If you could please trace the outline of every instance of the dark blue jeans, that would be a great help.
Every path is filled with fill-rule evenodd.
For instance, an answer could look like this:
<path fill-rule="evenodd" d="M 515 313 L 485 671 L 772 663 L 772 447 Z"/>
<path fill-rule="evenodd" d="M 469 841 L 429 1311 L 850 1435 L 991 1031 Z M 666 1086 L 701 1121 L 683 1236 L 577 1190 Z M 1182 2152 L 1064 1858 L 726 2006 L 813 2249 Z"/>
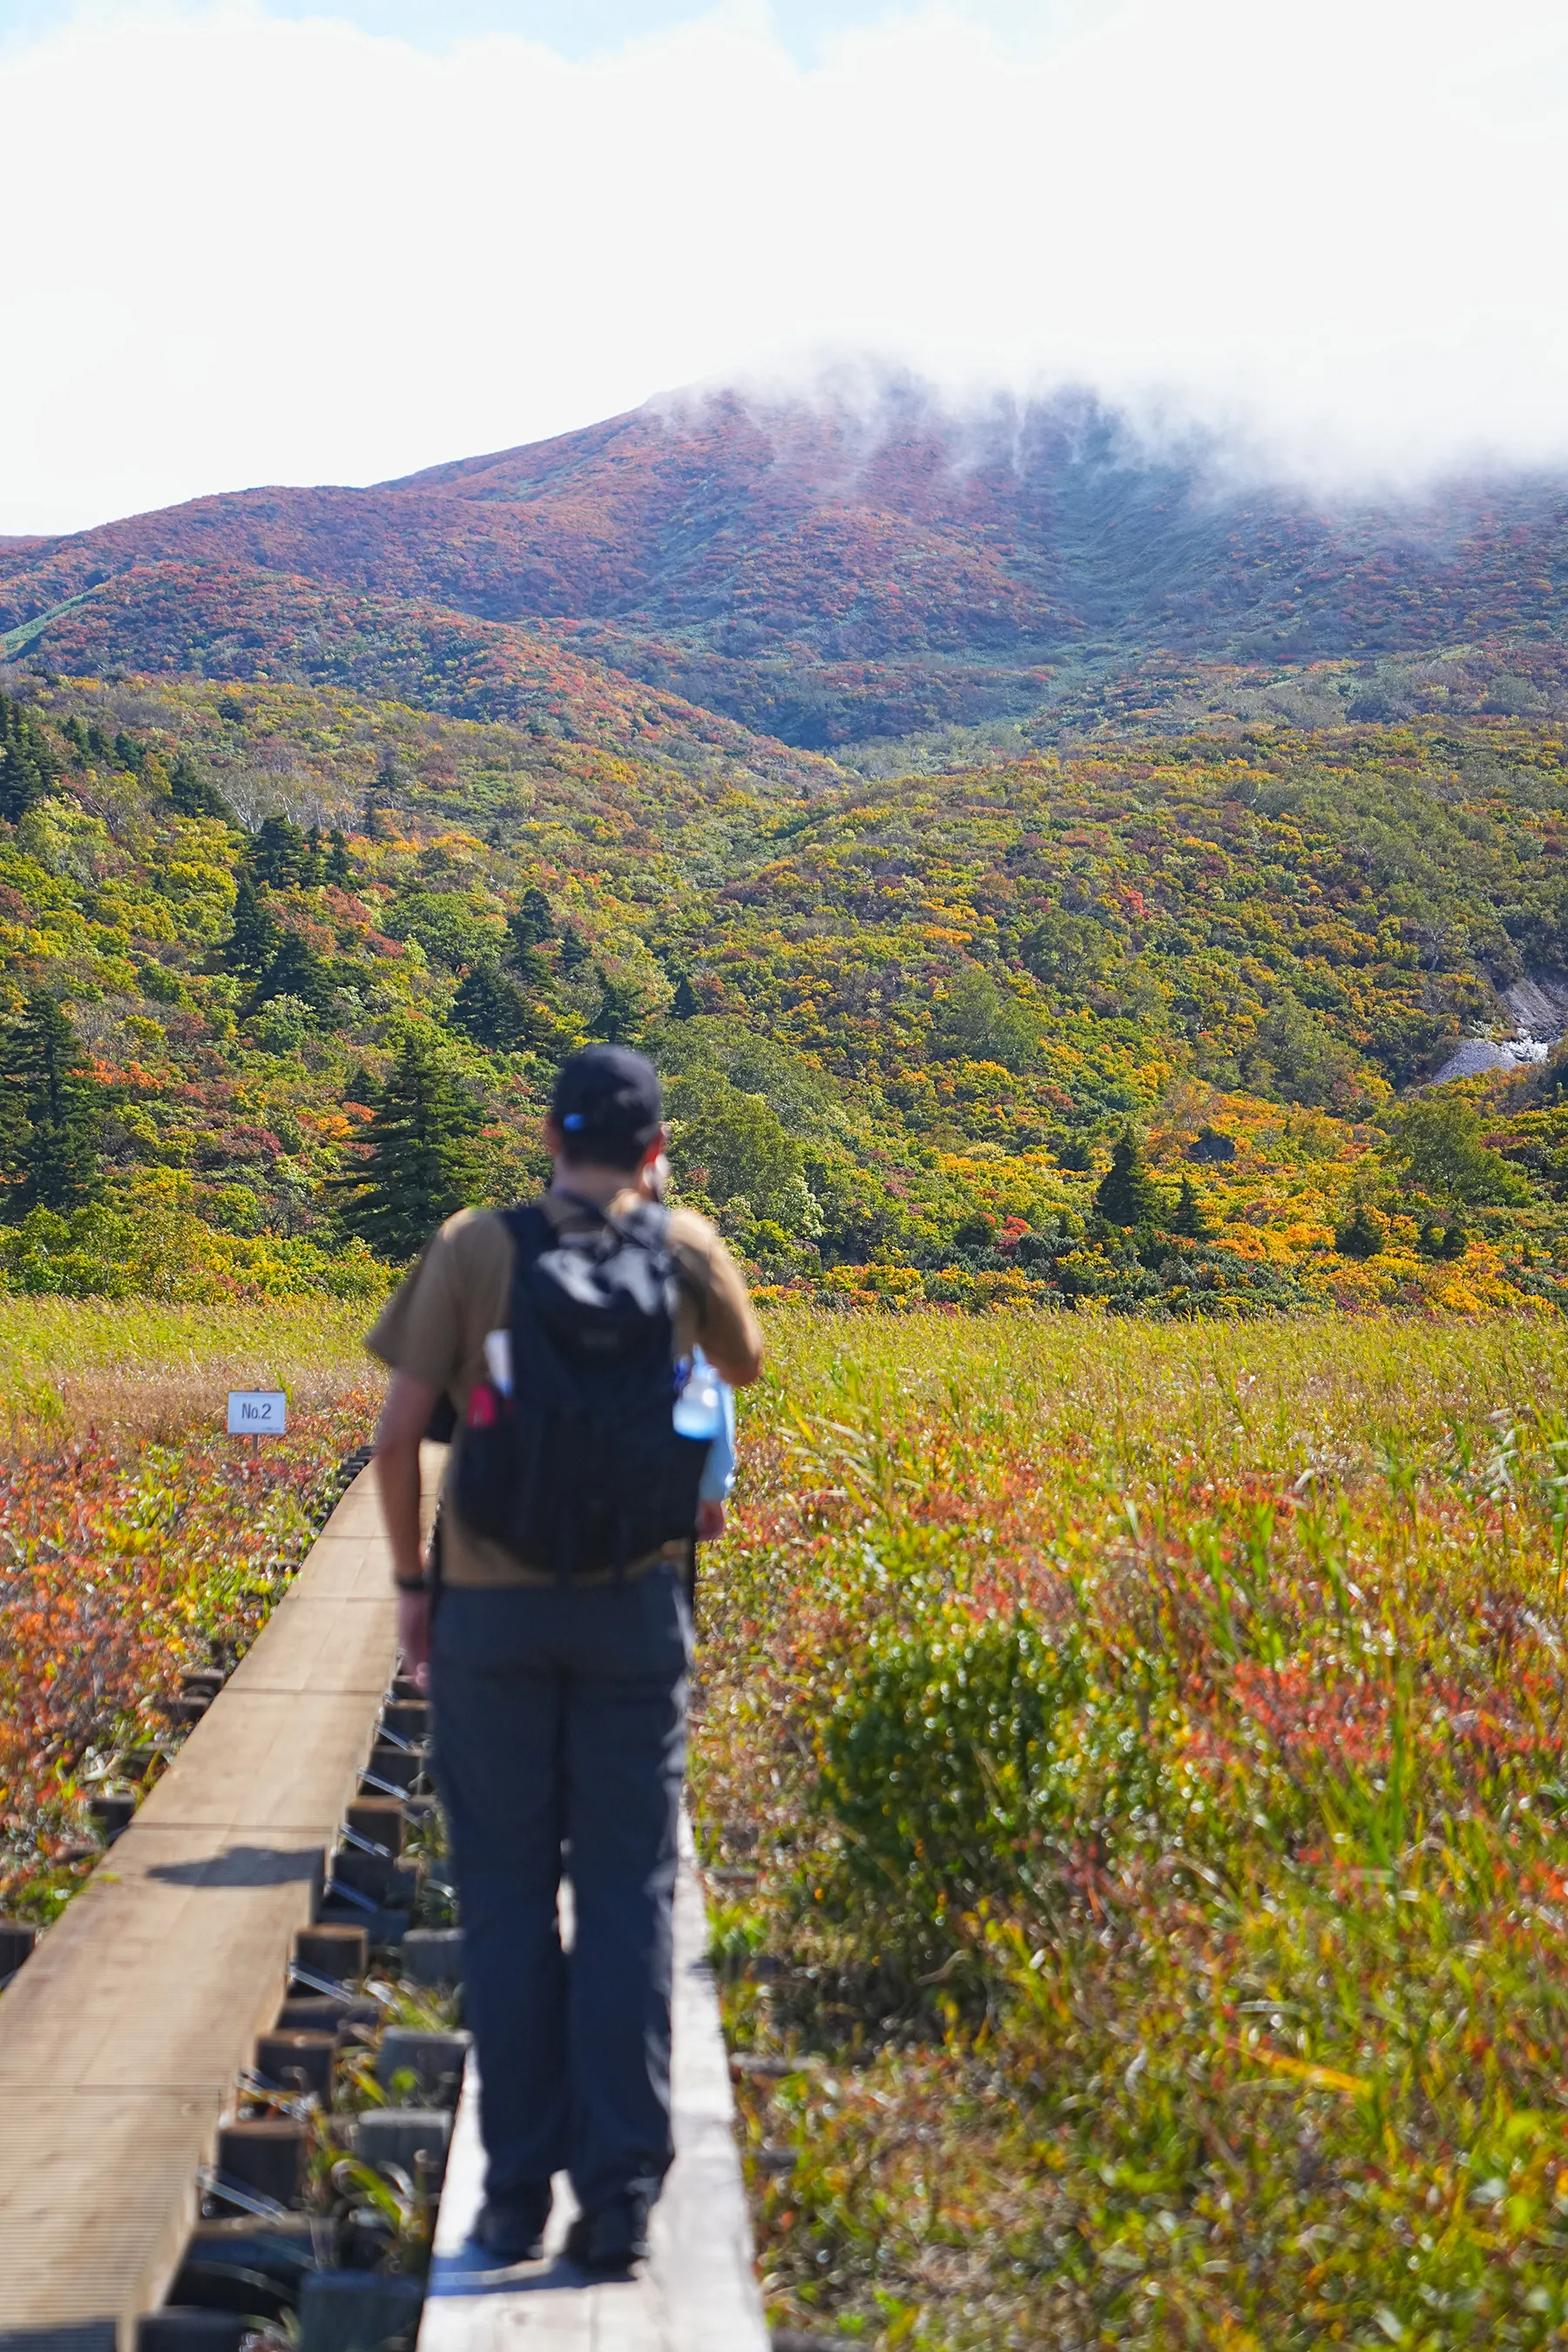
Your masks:
<path fill-rule="evenodd" d="M 662 1567 L 618 1584 L 442 1591 L 436 1613 L 431 1675 L 437 1782 L 447 1818 L 465 1943 L 465 2014 L 476 2038 L 489 2196 L 502 2199 L 538 2188 L 564 2168 L 584 2209 L 595 2211 L 628 2191 L 656 2196 L 672 2157 L 669 2112 L 671 1922 L 692 1626 L 687 1596 L 674 1570 Z M 566 1844 L 576 1919 L 573 1951 L 562 1952 L 556 1902 Z"/>

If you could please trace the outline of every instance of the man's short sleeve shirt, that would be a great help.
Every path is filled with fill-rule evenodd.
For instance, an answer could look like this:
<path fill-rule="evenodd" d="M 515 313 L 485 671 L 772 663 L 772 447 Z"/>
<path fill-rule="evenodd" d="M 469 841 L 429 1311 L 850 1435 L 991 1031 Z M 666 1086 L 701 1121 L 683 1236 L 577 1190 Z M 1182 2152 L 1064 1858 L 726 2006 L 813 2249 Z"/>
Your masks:
<path fill-rule="evenodd" d="M 367 1335 L 366 1346 L 381 1361 L 450 1395 L 458 1415 L 457 1454 L 471 1390 L 484 1375 L 484 1339 L 509 1323 L 515 1245 L 503 1218 L 495 1213 L 464 1211 L 442 1225 Z M 743 1277 L 721 1238 L 706 1219 L 678 1208 L 670 1213 L 668 1239 L 679 1285 L 675 1352 L 684 1356 L 697 1341 L 721 1355 L 746 1354 L 760 1347 L 760 1336 Z M 442 1512 L 442 1576 L 456 1587 L 482 1587 L 549 1581 L 548 1576 L 468 1529 L 447 1501 Z M 538 1202 L 559 1232 L 591 1226 L 593 1216 L 560 1194 L 547 1194 Z M 628 1192 L 611 1204 L 612 1214 L 641 1197 Z"/>

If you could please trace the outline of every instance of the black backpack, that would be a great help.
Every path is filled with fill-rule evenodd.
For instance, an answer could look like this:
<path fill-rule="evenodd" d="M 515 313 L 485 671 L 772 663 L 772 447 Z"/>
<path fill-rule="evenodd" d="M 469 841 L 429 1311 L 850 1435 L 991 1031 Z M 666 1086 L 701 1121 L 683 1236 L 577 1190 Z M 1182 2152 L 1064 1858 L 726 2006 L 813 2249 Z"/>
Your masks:
<path fill-rule="evenodd" d="M 471 1396 L 456 1471 L 453 1506 L 467 1526 L 527 1564 L 562 1578 L 608 1570 L 620 1573 L 671 1539 L 691 1540 L 709 1444 L 677 1434 L 671 1417 L 681 1374 L 674 1357 L 677 1276 L 668 1240 L 668 1213 L 646 1202 L 615 1216 L 574 1199 L 597 1220 L 589 1230 L 558 1234 L 538 1206 L 510 1211 L 504 1216 L 516 1249 L 510 1308 L 511 1394 L 505 1398 L 487 1381 Z"/>

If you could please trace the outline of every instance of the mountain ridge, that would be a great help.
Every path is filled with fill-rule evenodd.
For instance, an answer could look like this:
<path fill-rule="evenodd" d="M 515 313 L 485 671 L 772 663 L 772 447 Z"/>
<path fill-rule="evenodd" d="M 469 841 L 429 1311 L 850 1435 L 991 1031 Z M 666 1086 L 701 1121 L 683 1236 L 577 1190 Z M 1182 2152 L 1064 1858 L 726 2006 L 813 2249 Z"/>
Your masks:
<path fill-rule="evenodd" d="M 910 395 L 870 415 L 797 404 L 762 409 L 727 394 L 674 410 L 653 405 L 540 443 L 447 462 L 364 488 L 276 486 L 214 496 L 50 540 L 0 541 L 0 636 L 30 635 L 41 657 L 61 667 L 70 636 L 50 615 L 111 580 L 151 565 L 226 566 L 311 583 L 318 598 L 403 600 L 491 625 L 533 626 L 574 638 L 575 652 L 800 750 L 828 752 L 869 736 L 1039 714 L 1063 678 L 1100 666 L 1110 678 L 1151 661 L 1264 664 L 1289 673 L 1326 661 L 1407 661 L 1468 646 L 1556 648 L 1568 634 L 1568 480 L 1538 473 L 1445 485 L 1418 500 L 1325 507 L 1297 491 L 1225 486 L 1205 450 L 1149 453 L 1114 415 L 1080 397 L 957 419 Z M 275 656 L 310 673 L 282 622 Z M 104 638 L 94 657 L 124 666 L 132 656 Z M 350 634 L 353 614 L 338 609 L 332 629 Z"/>

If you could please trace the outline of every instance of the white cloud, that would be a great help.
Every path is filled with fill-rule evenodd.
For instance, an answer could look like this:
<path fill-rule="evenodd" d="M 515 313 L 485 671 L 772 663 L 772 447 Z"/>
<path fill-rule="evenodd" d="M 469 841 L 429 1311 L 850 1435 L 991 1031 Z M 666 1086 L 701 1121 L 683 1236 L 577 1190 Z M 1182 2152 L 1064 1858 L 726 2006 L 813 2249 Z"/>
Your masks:
<path fill-rule="evenodd" d="M 1124 0 L 925 12 L 847 32 L 803 67 L 749 2 L 578 62 L 504 35 L 433 54 L 335 22 L 275 19 L 248 0 L 213 6 L 101 7 L 0 54 L 0 205 L 10 226 L 7 357 L 0 376 L 0 530 L 53 529 L 255 480 L 366 479 L 569 428 L 691 379 L 797 373 L 803 357 L 871 350 L 962 388 L 1079 379 L 1234 421 L 1279 462 L 1334 474 L 1414 471 L 1489 454 L 1531 462 L 1568 456 L 1567 16 L 1542 0 Z"/>

